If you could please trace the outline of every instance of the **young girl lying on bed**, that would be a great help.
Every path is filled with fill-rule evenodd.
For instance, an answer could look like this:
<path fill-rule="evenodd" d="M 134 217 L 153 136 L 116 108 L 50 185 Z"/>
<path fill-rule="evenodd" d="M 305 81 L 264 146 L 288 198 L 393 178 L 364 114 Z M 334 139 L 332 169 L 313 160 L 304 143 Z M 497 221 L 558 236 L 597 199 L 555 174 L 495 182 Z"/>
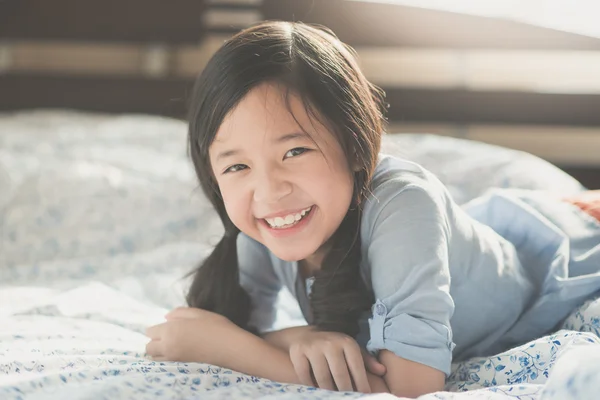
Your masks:
<path fill-rule="evenodd" d="M 418 164 L 379 154 L 383 120 L 381 92 L 365 79 L 351 50 L 326 30 L 296 23 L 269 22 L 247 29 L 225 43 L 199 76 L 192 98 L 189 131 L 190 152 L 201 185 L 223 222 L 226 233 L 196 273 L 188 295 L 189 308 L 174 309 L 163 324 L 148 328 L 147 353 L 157 360 L 192 361 L 209 363 L 277 381 L 311 385 L 333 390 L 370 392 L 383 391 L 409 397 L 442 390 L 453 360 L 493 354 L 551 332 L 574 308 L 600 290 L 600 222 L 582 209 L 583 199 L 562 200 L 536 191 L 496 190 L 459 208 L 438 179 Z M 273 331 L 278 292 L 286 286 L 296 297 L 309 325 Z"/>

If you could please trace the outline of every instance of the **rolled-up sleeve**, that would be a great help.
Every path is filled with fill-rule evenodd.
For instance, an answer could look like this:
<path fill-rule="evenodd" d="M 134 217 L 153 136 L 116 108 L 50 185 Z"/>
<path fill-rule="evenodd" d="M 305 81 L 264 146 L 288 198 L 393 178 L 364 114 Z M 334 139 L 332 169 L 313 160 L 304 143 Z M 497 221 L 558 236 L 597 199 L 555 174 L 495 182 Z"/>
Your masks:
<path fill-rule="evenodd" d="M 237 239 L 237 249 L 240 279 L 240 284 L 250 296 L 252 308 L 249 321 L 249 325 L 255 328 L 260 335 L 275 330 L 275 323 L 277 315 L 277 304 L 278 296 L 282 288 L 282 284 L 279 278 L 275 273 L 267 250 L 263 245 L 240 232 Z"/>
<path fill-rule="evenodd" d="M 371 283 L 376 301 L 372 309 L 372 316 L 369 321 L 370 339 L 366 348 L 374 354 L 383 349 L 391 351 L 399 357 L 435 368 L 449 376 L 453 347 L 450 319 L 454 311 L 454 303 L 450 293 L 449 257 L 448 252 L 449 228 L 442 198 L 437 198 L 427 190 L 417 185 L 410 185 L 394 192 L 393 184 L 380 192 L 376 216 L 371 225 L 371 234 L 367 249 L 367 257 L 370 270 Z"/>

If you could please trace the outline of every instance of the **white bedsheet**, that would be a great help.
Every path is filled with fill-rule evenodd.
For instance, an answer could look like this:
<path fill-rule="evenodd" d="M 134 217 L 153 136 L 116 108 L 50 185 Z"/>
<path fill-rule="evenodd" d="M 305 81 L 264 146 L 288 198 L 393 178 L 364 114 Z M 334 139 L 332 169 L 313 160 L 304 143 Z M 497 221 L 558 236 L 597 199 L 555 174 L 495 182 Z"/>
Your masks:
<path fill-rule="evenodd" d="M 187 280 L 181 278 L 201 259 L 221 232 L 217 219 L 198 189 L 185 150 L 186 125 L 179 121 L 139 115 L 112 116 L 61 111 L 42 111 L 0 115 L 0 398 L 72 399 L 215 398 L 353 398 L 365 396 L 330 392 L 294 385 L 283 385 L 203 364 L 156 363 L 145 358 L 143 328 L 161 321 L 166 311 L 183 303 Z M 600 389 L 600 301 L 589 301 L 569 318 L 560 332 L 501 355 L 455 365 L 445 392 L 423 398 L 553 399 L 594 398 Z M 387 136 L 386 149 L 421 163 L 444 180 L 459 203 L 466 202 L 492 186 L 537 188 L 568 194 L 583 190 L 575 180 L 534 156 L 482 144 L 428 135 Z M 281 326 L 288 326 L 297 315 L 297 306 L 282 294 Z"/>

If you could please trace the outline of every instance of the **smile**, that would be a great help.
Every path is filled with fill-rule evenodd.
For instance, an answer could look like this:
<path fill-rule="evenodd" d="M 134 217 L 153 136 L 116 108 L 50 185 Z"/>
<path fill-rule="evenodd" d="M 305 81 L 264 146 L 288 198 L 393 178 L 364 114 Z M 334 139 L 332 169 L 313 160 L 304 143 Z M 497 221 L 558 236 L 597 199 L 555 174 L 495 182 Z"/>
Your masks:
<path fill-rule="evenodd" d="M 287 229 L 292 227 L 296 225 L 301 221 L 307 216 L 309 215 L 313 207 L 311 206 L 305 209 L 304 209 L 297 213 L 293 214 L 289 214 L 284 216 L 272 218 L 265 218 L 264 220 L 266 221 L 270 228 L 277 229 Z"/>

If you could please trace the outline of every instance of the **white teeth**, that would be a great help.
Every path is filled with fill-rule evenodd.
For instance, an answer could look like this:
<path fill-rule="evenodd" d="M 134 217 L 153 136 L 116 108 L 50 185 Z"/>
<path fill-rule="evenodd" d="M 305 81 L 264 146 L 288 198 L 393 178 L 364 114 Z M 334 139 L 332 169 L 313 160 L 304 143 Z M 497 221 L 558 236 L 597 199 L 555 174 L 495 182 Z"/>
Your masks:
<path fill-rule="evenodd" d="M 294 214 L 290 214 L 283 217 L 267 218 L 265 219 L 271 227 L 276 227 L 278 228 L 294 224 L 300 220 L 311 210 L 312 206 L 303 210 L 299 213 Z"/>

